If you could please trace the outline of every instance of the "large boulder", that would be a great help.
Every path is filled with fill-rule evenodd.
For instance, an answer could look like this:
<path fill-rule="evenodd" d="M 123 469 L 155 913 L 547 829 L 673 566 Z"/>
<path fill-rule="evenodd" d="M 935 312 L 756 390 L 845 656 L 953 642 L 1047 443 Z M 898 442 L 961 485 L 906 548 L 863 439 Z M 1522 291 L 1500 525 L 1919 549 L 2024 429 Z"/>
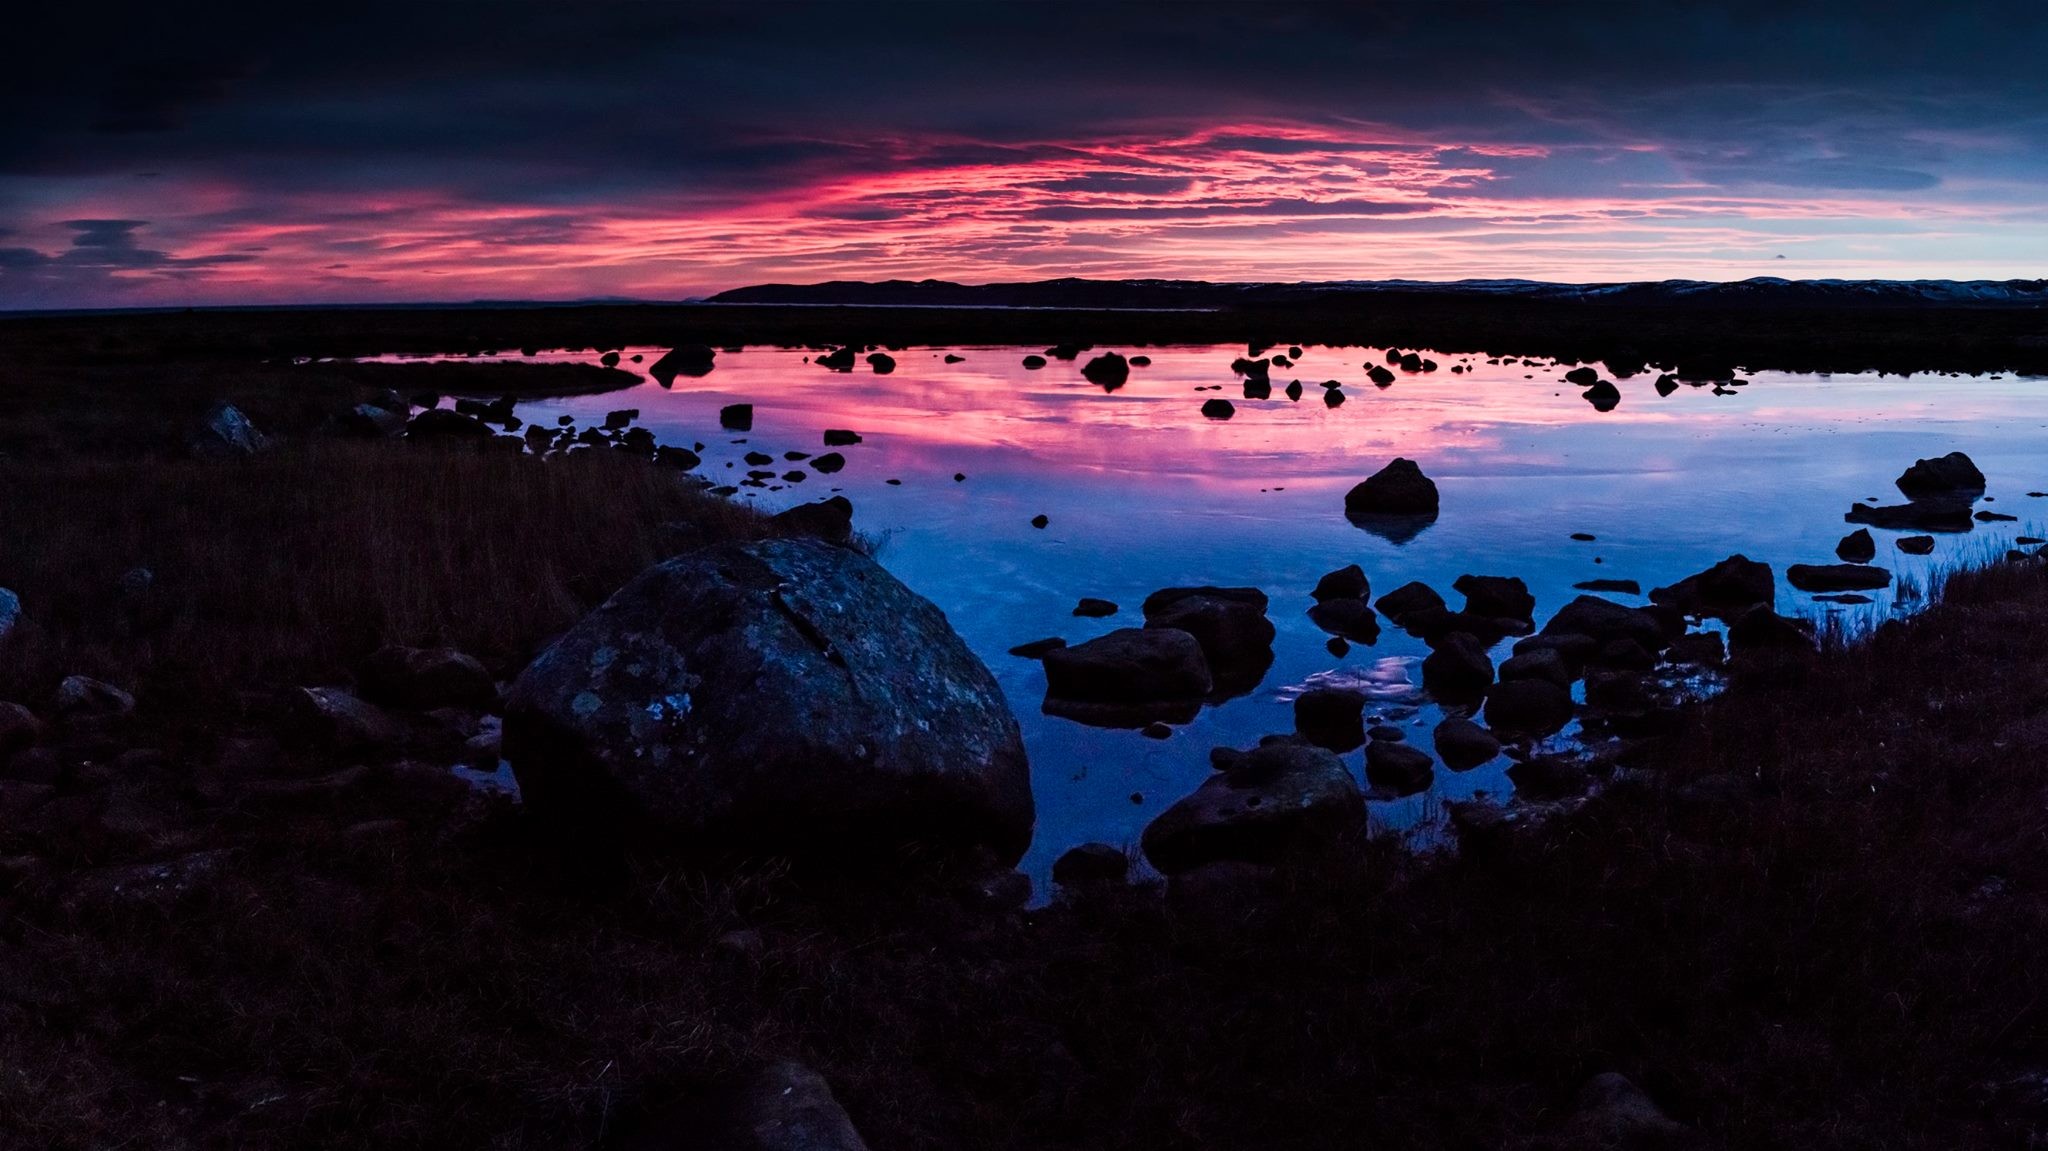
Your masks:
<path fill-rule="evenodd" d="M 1435 516 L 1439 509 L 1439 494 L 1436 486 L 1413 460 L 1397 457 L 1381 470 L 1355 486 L 1346 494 L 1345 507 L 1348 516 Z"/>
<path fill-rule="evenodd" d="M 1895 481 L 1899 490 L 1911 499 L 1934 497 L 1966 497 L 1972 499 L 1986 490 L 1986 478 L 1966 454 L 1958 451 L 1932 459 L 1919 459 Z"/>
<path fill-rule="evenodd" d="M 1027 762 L 1018 726 L 993 678 L 936 609 L 863 555 L 814 540 L 783 539 L 721 545 L 676 557 L 646 570 L 537 657 L 508 693 L 503 744 L 530 810 L 594 828 L 667 833 L 697 846 L 758 854 L 888 854 L 906 842 L 949 848 L 985 846 L 1012 863 L 1028 844 L 1034 817 Z"/>
<path fill-rule="evenodd" d="M 497 703 L 497 686 L 486 668 L 476 659 L 452 648 L 420 648 L 391 645 L 378 649 L 357 668 L 358 687 L 365 698 L 376 703 L 413 710 L 427 710 L 445 707 L 488 709 Z"/>
<path fill-rule="evenodd" d="M 1774 577 L 1769 565 L 1734 554 L 1706 570 L 1685 578 L 1670 586 L 1652 589 L 1649 598 L 1656 604 L 1669 606 L 1692 616 L 1731 620 L 1759 604 L 1771 604 L 1775 597 Z"/>
<path fill-rule="evenodd" d="M 255 427 L 246 414 L 232 404 L 221 402 L 213 405 L 188 437 L 188 445 L 194 454 L 209 458 L 234 458 L 254 455 L 266 449 L 270 443 L 269 439 Z"/>
<path fill-rule="evenodd" d="M 1195 637 L 1203 651 L 1218 693 L 1235 696 L 1256 686 L 1273 660 L 1274 627 L 1266 615 L 1268 598 L 1256 588 L 1203 586 L 1160 589 L 1147 597 L 1141 606 L 1146 628 L 1181 630 Z"/>
<path fill-rule="evenodd" d="M 1212 758 L 1220 770 L 1193 793 L 1168 808 L 1145 829 L 1141 843 L 1145 855 L 1161 872 L 1172 874 L 1221 860 L 1264 862 L 1280 857 L 1308 841 L 1358 827 L 1364 819 L 1363 799 L 1355 780 L 1333 752 L 1281 737 L 1268 740 L 1244 753 L 1222 749 Z"/>

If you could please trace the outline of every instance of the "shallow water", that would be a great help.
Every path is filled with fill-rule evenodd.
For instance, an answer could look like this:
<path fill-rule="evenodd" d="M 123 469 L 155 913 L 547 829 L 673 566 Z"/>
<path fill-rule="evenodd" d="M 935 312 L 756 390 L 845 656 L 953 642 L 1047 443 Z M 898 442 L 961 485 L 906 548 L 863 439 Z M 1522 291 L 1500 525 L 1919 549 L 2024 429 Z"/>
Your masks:
<path fill-rule="evenodd" d="M 520 403 L 521 418 L 552 426 L 563 413 L 585 426 L 627 407 L 664 443 L 706 445 L 699 475 L 728 484 L 745 475 L 744 453 L 798 451 L 820 453 L 824 428 L 859 431 L 843 471 L 771 491 L 742 488 L 738 497 L 773 510 L 843 491 L 856 504 L 855 528 L 880 541 L 879 560 L 938 606 L 996 674 L 1024 729 L 1038 802 L 1037 837 L 1023 865 L 1041 884 L 1058 853 L 1087 840 L 1133 845 L 1148 820 L 1208 777 L 1207 750 L 1292 730 L 1291 698 L 1313 678 L 1369 680 L 1378 712 L 1426 751 L 1439 711 L 1404 686 L 1427 648 L 1393 627 L 1339 660 L 1304 614 L 1319 575 L 1350 562 L 1363 566 L 1377 595 L 1419 578 L 1459 604 L 1449 585 L 1462 572 L 1522 576 L 1538 601 L 1538 622 L 1576 595 L 1575 581 L 1634 578 L 1647 592 L 1740 551 L 1778 571 L 1780 611 L 1866 623 L 1895 607 L 1891 590 L 1861 608 L 1818 603 L 1783 582 L 1790 563 L 1831 563 L 1852 501 L 1902 502 L 1891 481 L 1916 458 L 1966 450 L 1989 477 L 1986 507 L 2021 517 L 1938 538 L 1933 556 L 1904 556 L 1878 528 L 1878 563 L 1917 587 L 1940 567 L 2001 554 L 2014 535 L 2043 535 L 2048 487 L 2048 384 L 2039 379 L 1758 374 L 1724 394 L 1689 386 L 1659 398 L 1652 373 L 1620 381 L 1621 406 L 1597 413 L 1554 365 L 1487 364 L 1483 357 L 1435 355 L 1442 369 L 1373 388 L 1362 365 L 1383 363 L 1383 348 L 1309 348 L 1295 369 L 1275 369 L 1272 400 L 1246 400 L 1229 365 L 1243 347 L 1140 348 L 1154 360 L 1112 394 L 1081 378 L 1081 359 L 1029 371 L 1019 361 L 1039 348 L 941 348 L 898 351 L 893 374 L 828 372 L 794 349 L 721 352 L 710 375 L 601 395 Z M 1012 645 L 1050 635 L 1078 641 L 1141 621 L 1137 604 L 1161 586 L 1256 585 L 1272 598 L 1276 661 L 1253 693 L 1207 709 L 1163 742 L 1042 715 L 1044 679 L 1037 663 L 1006 654 Z M 1402 544 L 1354 528 L 1342 515 L 1345 490 L 1398 455 L 1416 459 L 1442 490 L 1440 519 Z M 1465 773 L 1440 770 L 1429 792 L 1372 804 L 1378 822 L 1413 826 L 1445 800 L 1511 791 L 1500 759 Z M 755 405 L 751 433 L 721 432 L 718 409 L 738 401 Z M 1078 597 L 1110 598 L 1125 609 L 1107 620 L 1071 616 Z M 1200 404 L 1219 396 L 1237 405 L 1230 421 L 1204 419 Z M 1318 382 L 1341 379 L 1348 402 L 1327 409 Z M 1280 388 L 1298 375 L 1307 392 L 1291 403 Z M 546 353 L 539 360 L 595 360 L 594 353 Z"/>

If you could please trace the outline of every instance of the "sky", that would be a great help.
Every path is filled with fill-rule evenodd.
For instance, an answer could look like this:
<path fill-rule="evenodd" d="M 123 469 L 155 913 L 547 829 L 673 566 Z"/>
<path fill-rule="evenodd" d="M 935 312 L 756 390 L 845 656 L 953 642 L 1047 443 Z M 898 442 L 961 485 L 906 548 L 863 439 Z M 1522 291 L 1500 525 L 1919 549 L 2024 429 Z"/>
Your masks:
<path fill-rule="evenodd" d="M 47 3 L 13 16 L 0 74 L 0 308 L 599 298 L 684 299 L 752 283 L 925 277 L 981 282 L 1076 276 L 1262 280 L 1513 277 L 1563 281 L 1742 277 L 2033 278 L 2048 270 L 2048 4 L 1408 0 L 1396 3 L 839 2 L 488 3 L 483 0 L 235 4 Z"/>

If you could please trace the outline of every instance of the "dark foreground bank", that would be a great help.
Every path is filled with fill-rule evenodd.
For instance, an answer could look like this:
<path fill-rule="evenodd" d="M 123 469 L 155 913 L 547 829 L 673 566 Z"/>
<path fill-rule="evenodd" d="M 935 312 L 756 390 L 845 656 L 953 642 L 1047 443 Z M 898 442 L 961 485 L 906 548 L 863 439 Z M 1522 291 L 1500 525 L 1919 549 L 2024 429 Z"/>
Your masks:
<path fill-rule="evenodd" d="M 1739 668 L 1729 693 L 1630 753 L 1583 805 L 1459 810 L 1455 846 L 1419 857 L 1391 839 L 1353 832 L 1264 868 L 1210 870 L 1176 884 L 1076 883 L 1033 912 L 949 865 L 855 874 L 765 860 L 711 867 L 645 842 L 595 874 L 527 811 L 445 766 L 494 747 L 475 709 L 437 708 L 387 736 L 279 704 L 303 684 L 371 681 L 375 653 L 389 644 L 459 647 L 500 683 L 644 567 L 675 551 L 790 532 L 695 490 L 676 472 L 622 450 L 544 461 L 489 448 L 343 438 L 329 422 L 389 380 L 255 376 L 233 393 L 287 442 L 243 458 L 197 459 L 149 439 L 147 406 L 114 404 L 102 429 L 120 451 L 58 438 L 0 466 L 0 562 L 25 608 L 0 650 L 0 699 L 22 703 L 0 740 L 0 1145 L 12 1147 L 692 1147 L 760 1068 L 782 1066 L 772 1098 L 812 1099 L 821 1080 L 871 1148 L 1443 1147 L 2013 1147 L 2048 1137 L 2048 776 L 2048 566 L 2008 561 L 1951 579 L 1940 604 L 1859 644 Z M 62 684 L 73 674 L 123 684 L 123 701 Z M 466 672 L 451 661 L 437 691 L 462 695 Z"/>

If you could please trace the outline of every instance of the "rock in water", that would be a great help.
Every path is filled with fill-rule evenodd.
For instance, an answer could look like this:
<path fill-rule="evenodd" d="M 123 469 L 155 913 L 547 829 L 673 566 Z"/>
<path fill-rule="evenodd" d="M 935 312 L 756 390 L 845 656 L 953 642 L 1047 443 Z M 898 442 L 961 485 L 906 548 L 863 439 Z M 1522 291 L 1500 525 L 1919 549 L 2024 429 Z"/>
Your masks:
<path fill-rule="evenodd" d="M 1083 704 L 1141 704 L 1198 701 L 1210 693 L 1214 684 L 1200 641 L 1185 631 L 1161 627 L 1119 629 L 1083 643 L 1043 652 L 1049 697 Z"/>
<path fill-rule="evenodd" d="M 1454 771 L 1468 770 L 1493 759 L 1500 751 L 1500 741 L 1483 727 L 1467 718 L 1454 716 L 1444 719 L 1434 730 L 1433 737 L 1437 752 L 1447 767 Z"/>
<path fill-rule="evenodd" d="M 1860 529 L 1843 538 L 1837 545 L 1836 552 L 1838 558 L 1847 562 L 1861 564 L 1870 562 L 1875 558 L 1876 548 L 1874 540 L 1867 529 Z"/>
<path fill-rule="evenodd" d="M 1201 408 L 1201 413 L 1205 418 L 1220 420 L 1228 420 L 1235 414 L 1235 407 L 1230 401 L 1218 398 L 1205 401 Z"/>
<path fill-rule="evenodd" d="M 1931 554 L 1935 544 L 1934 540 L 1931 536 L 1920 535 L 1903 537 L 1896 541 L 1896 545 L 1900 551 L 1907 554 L 1920 555 Z"/>
<path fill-rule="evenodd" d="M 617 829 L 668 832 L 702 848 L 875 859 L 908 842 L 945 847 L 988 846 L 1007 864 L 1022 856 L 1034 817 L 1026 756 L 1017 724 L 993 678 L 934 607 L 863 555 L 814 540 L 788 539 L 722 545 L 670 559 L 642 573 L 545 651 L 522 673 L 508 694 L 504 744 L 529 809 L 604 833 Z"/>
<path fill-rule="evenodd" d="M 1312 597 L 1318 602 L 1336 599 L 1369 599 L 1370 589 L 1368 578 L 1358 564 L 1352 564 L 1325 574 L 1321 578 L 1312 593 Z"/>
<path fill-rule="evenodd" d="M 1296 730 L 1302 738 L 1315 745 L 1339 753 L 1349 752 L 1367 741 L 1362 712 L 1368 700 L 1363 692 L 1348 688 L 1316 687 L 1306 691 L 1293 702 Z"/>
<path fill-rule="evenodd" d="M 1904 504 L 1876 506 L 1856 502 L 1844 517 L 1845 522 L 1896 530 L 1967 532 L 1974 527 L 1969 500 L 1961 498 L 1927 497 Z"/>
<path fill-rule="evenodd" d="M 715 365 L 715 350 L 708 346 L 699 344 L 687 344 L 675 347 L 654 362 L 648 369 L 649 375 L 665 388 L 671 387 L 676 376 L 700 377 L 709 373 Z"/>
<path fill-rule="evenodd" d="M 188 443 L 194 454 L 209 458 L 234 458 L 251 456 L 266 449 L 270 442 L 238 408 L 229 403 L 216 403 L 207 413 L 189 438 Z"/>
<path fill-rule="evenodd" d="M 1221 860 L 1264 862 L 1278 858 L 1307 842 L 1358 827 L 1364 816 L 1363 800 L 1355 781 L 1333 752 L 1282 738 L 1269 740 L 1245 753 L 1221 749 L 1214 758 L 1221 770 L 1190 795 L 1168 808 L 1144 830 L 1141 842 L 1146 857 L 1162 872 L 1170 875 Z"/>
<path fill-rule="evenodd" d="M 1234 695 L 1255 687 L 1273 661 L 1274 625 L 1266 618 L 1267 597 L 1255 587 L 1205 587 L 1165 588 L 1148 596 L 1141 607 L 1148 628 L 1178 629 L 1194 636 L 1200 644 L 1219 692 Z"/>
<path fill-rule="evenodd" d="M 1427 789 L 1434 780 L 1433 761 L 1427 753 L 1403 743 L 1376 740 L 1367 746 L 1365 758 L 1365 771 L 1368 782 L 1376 788 L 1382 788 L 1399 795 L 1410 795 Z"/>
<path fill-rule="evenodd" d="M 1619 604 L 1593 596 L 1580 596 L 1569 603 L 1546 623 L 1539 634 L 1546 637 L 1583 636 L 1595 641 L 1596 648 L 1620 638 L 1633 639 L 1647 650 L 1659 651 L 1667 644 L 1663 626 L 1652 612 Z"/>
<path fill-rule="evenodd" d="M 1108 352 L 1093 358 L 1082 367 L 1082 376 L 1106 391 L 1112 391 L 1120 387 L 1128 380 L 1130 364 L 1123 355 L 1113 352 Z"/>
<path fill-rule="evenodd" d="M 1484 715 L 1487 725 L 1496 732 L 1526 735 L 1549 735 L 1563 728 L 1572 719 L 1573 701 L 1569 691 L 1548 680 L 1531 678 L 1497 683 L 1487 694 Z"/>
<path fill-rule="evenodd" d="M 1734 555 L 1671 586 L 1652 589 L 1649 597 L 1655 604 L 1666 605 L 1688 615 L 1732 620 L 1758 604 L 1771 604 L 1775 596 L 1774 578 L 1769 565 Z"/>
<path fill-rule="evenodd" d="M 728 430 L 743 431 L 751 431 L 753 419 L 753 405 L 748 403 L 725 405 L 720 410 L 719 418 L 721 428 Z"/>
<path fill-rule="evenodd" d="M 1453 584 L 1453 588 L 1467 597 L 1466 611 L 1478 615 L 1533 624 L 1535 601 L 1523 580 L 1517 577 L 1482 576 L 1467 574 L 1459 577 Z"/>
<path fill-rule="evenodd" d="M 1958 451 L 1933 459 L 1919 459 L 1895 481 L 1900 491 L 1911 499 L 1933 497 L 1973 497 L 1983 494 L 1987 480 L 1967 454 Z"/>
<path fill-rule="evenodd" d="M 1870 590 L 1889 587 L 1892 573 L 1882 568 L 1850 563 L 1818 565 L 1793 564 L 1787 570 L 1788 582 L 1797 589 L 1810 592 L 1829 592 L 1853 590 Z"/>
<path fill-rule="evenodd" d="M 1439 509 L 1439 495 L 1435 484 L 1424 474 L 1416 463 L 1405 458 L 1396 458 L 1381 470 L 1352 488 L 1347 494 L 1345 504 L 1347 515 L 1435 516 Z"/>

